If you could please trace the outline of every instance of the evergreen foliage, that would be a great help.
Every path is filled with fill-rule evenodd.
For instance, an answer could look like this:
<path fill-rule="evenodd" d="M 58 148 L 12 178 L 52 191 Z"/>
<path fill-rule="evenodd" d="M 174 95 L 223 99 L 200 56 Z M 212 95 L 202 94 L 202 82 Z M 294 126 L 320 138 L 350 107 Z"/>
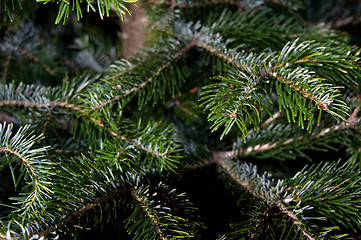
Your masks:
<path fill-rule="evenodd" d="M 147 48 L 129 59 L 120 59 L 120 33 L 116 31 L 119 18 L 128 12 L 125 1 L 59 1 L 59 9 L 21 1 L 0 0 L 0 121 L 0 239 L 308 239 L 356 239 L 361 229 L 361 187 L 360 108 L 361 50 L 347 31 L 335 28 L 342 24 L 330 15 L 312 17 L 314 2 L 297 0 L 232 1 L 226 0 L 184 0 L 143 2 L 151 19 Z M 352 10 L 346 17 L 355 17 L 360 5 L 341 5 Z M 332 21 L 337 24 L 310 24 L 309 19 Z M 102 20 L 94 17 L 90 10 L 97 11 Z"/>

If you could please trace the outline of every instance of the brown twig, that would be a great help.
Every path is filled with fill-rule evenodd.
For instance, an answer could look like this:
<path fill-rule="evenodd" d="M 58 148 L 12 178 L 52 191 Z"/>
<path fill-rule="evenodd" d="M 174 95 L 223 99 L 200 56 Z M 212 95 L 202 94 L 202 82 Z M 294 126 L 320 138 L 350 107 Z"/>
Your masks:
<path fill-rule="evenodd" d="M 43 136 L 45 134 L 47 125 L 48 125 L 51 119 L 52 111 L 50 110 L 47 115 L 47 117 L 42 130 L 41 133 Z"/>
<path fill-rule="evenodd" d="M 78 154 L 82 153 L 81 151 L 72 149 L 53 149 L 54 152 L 59 153 L 64 153 L 68 154 L 72 153 L 74 154 Z"/>
<path fill-rule="evenodd" d="M 219 57 L 224 59 L 227 62 L 231 64 L 235 65 L 239 68 L 242 68 L 242 65 L 235 60 L 224 54 L 220 52 L 215 48 L 205 43 L 199 42 L 195 42 L 195 46 L 202 48 L 209 52 L 214 54 Z"/>

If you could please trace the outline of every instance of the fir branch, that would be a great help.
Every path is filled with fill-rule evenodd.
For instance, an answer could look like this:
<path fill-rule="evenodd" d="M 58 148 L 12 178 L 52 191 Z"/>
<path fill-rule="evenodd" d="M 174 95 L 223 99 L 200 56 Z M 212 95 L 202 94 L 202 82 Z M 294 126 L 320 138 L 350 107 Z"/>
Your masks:
<path fill-rule="evenodd" d="M 33 60 L 35 63 L 39 63 L 40 61 L 40 59 L 39 58 L 35 56 L 30 52 L 25 49 L 22 48 L 18 46 L 17 45 L 16 49 L 26 56 Z M 55 76 L 55 72 L 48 67 L 45 63 L 41 63 L 41 65 L 50 75 Z"/>
<path fill-rule="evenodd" d="M 306 239 L 313 240 L 315 240 L 315 238 L 310 235 L 305 228 L 305 226 L 301 221 L 296 215 L 295 213 L 291 211 L 281 202 L 275 202 L 270 204 L 273 205 L 277 207 L 282 213 L 289 217 L 293 223 L 298 229 Z"/>
<path fill-rule="evenodd" d="M 100 205 L 115 199 L 118 198 L 124 198 L 124 200 L 117 204 L 124 205 L 122 204 L 127 204 L 130 200 L 131 199 L 126 199 L 128 195 L 132 192 L 132 188 L 126 187 L 128 186 L 124 186 L 117 189 L 119 190 L 113 191 L 113 192 L 98 199 L 96 199 L 94 203 L 90 203 L 77 210 L 76 208 L 73 214 L 66 217 L 58 223 L 51 227 L 43 231 L 36 234 L 37 235 L 45 238 L 50 234 L 58 229 L 60 229 L 69 224 L 73 223 L 83 216 L 87 214 L 89 214 L 87 213 Z"/>
<path fill-rule="evenodd" d="M 271 71 L 270 74 L 272 76 L 276 79 L 286 84 L 296 91 L 302 93 L 304 97 L 310 99 L 310 100 L 315 102 L 319 108 L 326 109 L 328 109 L 329 105 L 333 104 L 331 103 L 327 103 L 320 100 L 317 96 L 319 94 L 315 93 L 310 93 L 308 89 L 311 87 L 306 85 L 308 84 L 306 82 L 300 83 L 302 84 L 296 83 L 294 83 L 286 79 L 285 77 L 281 76 L 277 76 L 277 73 Z M 330 86 L 325 86 L 325 88 L 321 89 L 321 91 L 325 91 L 325 89 L 330 89 Z M 313 84 L 311 80 L 307 81 L 312 83 L 309 85 Z M 307 79 L 307 75 L 303 78 Z M 331 90 L 331 92 L 334 91 L 336 90 Z M 306 86 L 308 88 L 303 88 Z"/>
<path fill-rule="evenodd" d="M 137 192 L 133 190 L 132 193 L 135 199 L 140 205 L 144 210 L 146 214 L 152 221 L 153 225 L 157 231 L 160 236 L 163 240 L 167 240 L 167 238 L 165 234 L 161 228 L 157 218 L 152 214 L 152 212 L 144 200 Z"/>
<path fill-rule="evenodd" d="M 90 120 L 94 125 L 107 132 L 112 136 L 116 138 L 120 138 L 121 140 L 125 141 L 139 149 L 159 157 L 163 158 L 167 157 L 167 153 L 160 153 L 153 150 L 149 148 L 145 147 L 141 144 L 136 142 L 136 139 L 128 139 L 126 136 L 122 135 L 108 127 L 103 123 L 90 115 L 84 108 L 75 104 L 66 102 L 58 101 L 51 101 L 47 103 L 48 99 L 42 99 L 45 103 L 40 103 L 31 101 L 17 100 L 4 100 L 0 101 L 0 107 L 11 106 L 19 106 L 26 107 L 43 109 L 48 107 L 49 111 L 58 108 L 66 108 L 77 112 L 80 117 L 82 116 Z M 36 89 L 36 95 L 40 93 L 50 91 L 46 89 Z M 15 91 L 17 92 L 20 86 Z M 37 96 L 40 97 L 42 96 Z"/>
<path fill-rule="evenodd" d="M 44 153 L 48 148 L 48 147 L 32 149 L 33 145 L 43 137 L 41 136 L 36 137 L 26 133 L 30 126 L 28 125 L 19 129 L 17 133 L 10 139 L 12 126 L 5 123 L 0 126 L 1 144 L 0 152 L 6 153 L 6 158 L 0 164 L 0 170 L 7 164 L 12 163 L 15 159 L 7 157 L 7 153 L 16 156 L 23 164 L 26 168 L 20 168 L 22 172 L 26 171 L 30 179 L 28 186 L 32 186 L 32 190 L 27 197 L 23 197 L 13 198 L 22 206 L 15 212 L 24 218 L 33 212 L 37 213 L 44 208 L 44 201 L 50 198 L 49 196 L 52 192 L 46 185 L 50 184 L 47 178 L 52 176 L 53 174 L 50 170 L 49 163 L 47 163 Z M 14 178 L 14 183 L 16 182 Z"/>
<path fill-rule="evenodd" d="M 160 181 L 151 191 L 150 186 L 143 186 L 136 188 L 132 191 L 132 196 L 134 197 L 134 201 L 132 205 L 133 212 L 126 221 L 126 226 L 130 234 L 134 234 L 134 237 L 139 239 L 143 238 L 155 240 L 156 239 L 181 239 L 194 237 L 195 230 L 201 226 L 194 215 L 196 210 L 183 193 L 177 193 L 176 189 L 171 189 Z M 142 229 L 149 229 L 152 234 L 145 233 Z"/>
<path fill-rule="evenodd" d="M 229 162 L 225 161 L 224 155 L 223 154 L 218 152 L 214 152 L 213 155 L 212 159 L 209 160 L 209 163 L 216 163 L 218 167 L 219 167 L 224 170 L 225 170 L 232 180 L 233 180 L 240 186 L 245 190 L 255 197 L 258 198 L 260 197 L 259 194 L 252 183 L 251 182 L 246 180 L 241 177 L 239 177 L 239 172 L 237 172 L 233 171 L 232 166 Z"/>
<path fill-rule="evenodd" d="M 93 124 L 99 127 L 105 131 L 109 132 L 113 137 L 118 138 L 139 149 L 158 157 L 162 158 L 166 158 L 168 154 L 167 152 L 163 153 L 160 153 L 150 148 L 144 147 L 144 145 L 140 142 L 138 138 L 129 139 L 123 135 L 120 134 L 114 131 L 110 128 L 106 127 L 100 120 L 96 120 L 96 119 L 88 115 L 84 115 L 86 116 L 90 119 Z"/>
<path fill-rule="evenodd" d="M 220 57 L 237 66 L 237 69 L 231 67 L 227 76 L 219 76 L 220 83 L 204 86 L 201 101 L 206 110 L 210 110 L 208 120 L 213 122 L 212 131 L 217 130 L 222 124 L 225 128 L 222 134 L 221 138 L 230 131 L 231 128 L 236 122 L 243 136 L 247 135 L 247 121 L 256 126 L 260 121 L 260 114 L 267 104 L 272 104 L 271 95 L 273 91 L 278 95 L 280 111 L 284 107 L 289 121 L 296 122 L 296 116 L 298 125 L 304 128 L 304 121 L 308 121 L 307 130 L 311 132 L 316 109 L 320 109 L 317 126 L 320 122 L 321 112 L 324 111 L 336 118 L 346 119 L 348 107 L 345 102 L 339 99 L 341 95 L 339 92 L 340 86 L 335 86 L 319 76 L 330 78 L 330 73 L 321 73 L 320 66 L 325 65 L 333 71 L 339 66 L 348 69 L 356 78 L 359 65 L 353 66 L 349 61 L 357 61 L 357 57 L 352 55 L 348 49 L 330 49 L 322 44 L 311 42 L 299 42 L 287 43 L 281 51 L 277 53 L 250 54 L 242 57 L 234 52 L 219 49 L 225 53 L 217 51 Z M 343 82 L 348 81 L 349 77 L 340 76 L 337 80 Z M 312 72 L 308 67 L 296 66 L 300 64 L 311 64 Z M 344 54 L 335 56 L 338 60 L 333 59 L 334 54 Z M 236 113 L 241 109 L 240 116 Z M 269 92 L 268 96 L 262 93 Z"/>
<path fill-rule="evenodd" d="M 250 164 L 245 163 L 241 162 L 234 162 L 228 158 L 224 158 L 223 154 L 218 152 L 214 152 L 212 157 L 208 162 L 215 163 L 219 168 L 223 169 L 228 176 L 251 195 L 256 198 L 268 203 L 276 201 L 280 192 L 283 192 L 283 184 L 281 180 L 277 182 L 276 186 L 273 186 L 274 180 L 270 180 L 271 175 L 266 172 L 262 175 L 257 174 L 257 167 Z"/>
<path fill-rule="evenodd" d="M 289 145 L 293 143 L 297 143 L 301 144 L 304 143 L 309 142 L 313 139 L 319 139 L 323 137 L 328 134 L 332 135 L 334 134 L 338 134 L 338 132 L 357 127 L 357 125 L 361 119 L 361 118 L 356 116 L 359 111 L 359 107 L 358 105 L 350 116 L 346 121 L 339 124 L 334 125 L 330 127 L 324 128 L 309 135 L 304 135 L 293 137 L 283 140 L 275 141 L 271 143 L 262 144 L 258 144 L 254 146 L 249 146 L 246 148 L 242 148 L 229 151 L 219 152 L 217 153 L 226 158 L 233 158 L 231 159 L 242 157 L 246 157 L 251 154 L 257 154 L 263 152 L 269 151 L 276 148 L 280 146 L 285 146 Z"/>
<path fill-rule="evenodd" d="M 359 218 L 360 218 L 361 207 L 359 204 L 359 197 L 361 193 L 360 188 L 360 172 L 358 164 L 358 159 L 353 156 L 342 165 L 338 162 L 331 162 L 321 163 L 316 166 L 308 167 L 297 173 L 287 182 L 288 187 L 285 194 L 289 200 L 290 207 L 301 214 L 304 219 L 317 220 L 326 220 L 331 230 L 342 226 L 355 231 L 360 228 Z M 326 233 L 332 239 L 331 231 L 326 229 L 315 229 L 315 232 L 325 236 Z M 347 234 L 342 235 L 347 237 Z"/>
<path fill-rule="evenodd" d="M 38 63 L 43 67 L 46 72 L 52 76 L 55 76 L 55 72 L 49 67 L 44 63 L 41 63 L 39 58 L 33 54 L 29 51 L 19 46 L 12 46 L 10 51 L 9 52 L 8 57 L 12 55 L 9 53 L 12 53 L 13 49 L 20 52 L 21 53 L 25 56 L 26 56 L 36 63 Z M 3 43 L 1 43 L 2 46 L 6 48 L 7 46 Z M 10 61 L 10 58 L 9 59 Z"/>
<path fill-rule="evenodd" d="M 1 148 L 0 146 L 0 152 L 5 152 L 10 153 L 18 157 L 23 163 L 30 172 L 31 174 L 31 178 L 33 179 L 35 187 L 34 186 L 34 191 L 33 196 L 30 202 L 26 204 L 28 205 L 25 210 L 24 212 L 26 212 L 30 209 L 37 198 L 39 197 L 38 194 L 39 183 L 38 178 L 39 178 L 34 169 L 27 159 L 21 154 L 18 152 L 8 148 Z"/>
<path fill-rule="evenodd" d="M 129 139 L 125 136 L 120 134 L 119 133 L 114 131 L 101 122 L 101 120 L 97 120 L 89 115 L 84 115 L 89 118 L 93 124 L 99 127 L 103 130 L 111 134 L 112 137 L 118 138 L 139 149 L 151 154 L 152 155 L 161 159 L 164 159 L 161 161 L 166 164 L 168 163 L 163 161 L 167 160 L 166 159 L 170 160 L 170 155 L 166 149 L 166 151 L 162 153 L 152 149 L 153 148 L 145 147 L 143 144 L 138 138 Z M 152 146 L 152 145 L 153 144 L 149 145 Z M 157 145 L 154 146 L 157 147 Z"/>
<path fill-rule="evenodd" d="M 304 66 L 315 72 L 319 78 L 324 78 L 333 83 L 338 82 L 342 83 L 348 86 L 351 84 L 357 84 L 354 78 L 361 76 L 359 71 L 360 65 L 358 64 L 360 51 L 356 46 L 332 46 L 332 42 L 321 43 L 314 41 L 307 41 L 301 42 L 297 39 L 293 42 L 288 42 L 279 53 L 272 69 L 285 66 L 294 65 Z"/>
<path fill-rule="evenodd" d="M 19 231 L 23 233 L 24 237 L 45 237 L 51 233 L 55 233 L 57 229 L 63 228 L 79 219 L 88 215 L 91 210 L 95 210 L 97 206 L 101 209 L 110 202 L 121 205 L 126 204 L 131 200 L 131 196 L 132 186 L 143 181 L 146 177 L 147 172 L 140 170 L 136 172 L 134 169 L 129 171 L 116 169 L 112 168 L 110 162 L 95 159 L 91 159 L 82 155 L 82 158 L 64 159 L 56 163 L 56 173 L 57 177 L 52 177 L 52 185 L 51 189 L 55 197 L 48 201 L 44 199 L 45 208 L 39 212 L 31 212 L 18 227 L 10 226 L 12 220 L 8 222 L 9 233 L 20 236 Z M 44 220 L 40 223 L 36 220 L 40 217 Z M 14 215 L 12 219 L 17 219 L 18 215 Z M 121 201 L 113 201 L 120 198 Z"/>
<path fill-rule="evenodd" d="M 283 190 L 283 183 L 279 181 L 276 186 L 272 186 L 268 179 L 269 175 L 264 174 L 263 176 L 258 176 L 256 167 L 245 164 L 237 164 L 225 159 L 223 155 L 219 153 L 214 153 L 213 158 L 211 161 L 217 164 L 217 166 L 224 170 L 231 179 L 244 190 L 251 194 L 251 195 L 257 199 L 260 199 L 266 203 L 269 210 L 275 207 L 277 208 L 292 221 L 292 222 L 305 237 L 310 240 L 314 240 L 315 238 L 311 236 L 312 235 L 306 231 L 305 225 L 296 215 L 293 211 L 291 211 L 284 205 L 283 201 L 288 201 L 288 199 L 282 200 L 278 200 L 280 194 Z"/>
<path fill-rule="evenodd" d="M 141 90 L 148 84 L 152 82 L 155 78 L 159 76 L 161 72 L 172 64 L 172 62 L 179 58 L 195 45 L 195 42 L 191 42 L 182 48 L 174 54 L 171 57 L 165 64 L 161 65 L 158 69 L 154 74 L 139 85 L 130 89 L 125 91 L 125 92 L 110 99 L 101 104 L 92 107 L 91 110 L 96 110 L 105 106 L 109 104 L 127 96 L 133 93 L 137 92 Z"/>
<path fill-rule="evenodd" d="M 242 49 L 250 49 L 260 51 L 266 48 L 270 48 L 273 50 L 281 49 L 286 42 L 297 37 L 301 37 L 308 38 L 300 35 L 305 35 L 307 34 L 302 34 L 305 30 L 304 24 L 292 16 L 287 16 L 283 14 L 275 16 L 274 14 L 274 10 L 268 9 L 257 10 L 252 8 L 250 9 L 246 9 L 241 12 L 233 12 L 225 10 L 220 14 L 218 13 L 210 17 L 206 24 L 215 32 L 221 34 L 226 39 L 234 39 L 235 43 L 242 44 Z M 263 20 L 267 18 L 267 22 Z"/>

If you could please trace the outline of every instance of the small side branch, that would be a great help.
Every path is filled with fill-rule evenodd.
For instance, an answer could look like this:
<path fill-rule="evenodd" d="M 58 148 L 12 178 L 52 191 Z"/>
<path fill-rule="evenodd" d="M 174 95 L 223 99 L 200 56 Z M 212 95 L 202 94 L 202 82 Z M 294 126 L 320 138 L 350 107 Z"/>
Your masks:
<path fill-rule="evenodd" d="M 306 89 L 301 88 L 300 86 L 280 76 L 276 76 L 278 75 L 273 72 L 270 72 L 271 75 L 278 80 L 285 84 L 286 84 L 296 91 L 302 93 L 304 97 L 310 99 L 310 100 L 315 102 L 319 107 L 323 109 L 327 109 L 329 107 L 327 103 L 321 101 L 315 96 L 308 92 L 308 90 Z"/>
<path fill-rule="evenodd" d="M 172 56 L 171 59 L 161 66 L 159 68 L 154 74 L 145 81 L 138 86 L 132 88 L 128 90 L 124 93 L 120 95 L 115 96 L 114 98 L 110 99 L 103 103 L 93 107 L 90 109 L 95 110 L 101 108 L 109 104 L 129 95 L 134 92 L 137 92 L 142 89 L 148 84 L 152 82 L 154 78 L 158 77 L 163 70 L 171 65 L 173 61 L 177 59 L 190 49 L 195 45 L 195 42 L 191 42 L 183 48 L 181 49 Z"/>
<path fill-rule="evenodd" d="M 301 221 L 292 211 L 288 210 L 286 206 L 283 203 L 279 202 L 274 202 L 270 204 L 273 205 L 277 207 L 284 215 L 288 216 L 291 221 L 306 238 L 307 239 L 311 240 L 315 240 L 305 229 L 305 228 Z"/>
<path fill-rule="evenodd" d="M 55 76 L 55 72 L 49 67 L 44 63 L 41 63 L 39 58 L 37 57 L 27 50 L 20 47 L 21 46 L 16 46 L 16 50 L 20 52 L 24 55 L 28 57 L 36 63 L 39 63 L 45 70 L 45 71 L 49 73 L 50 75 Z M 1 45 L 5 46 L 7 45 L 3 44 Z"/>
<path fill-rule="evenodd" d="M 329 133 L 354 128 L 361 118 L 356 115 L 359 111 L 360 107 L 358 105 L 348 119 L 340 124 L 335 125 L 324 129 L 317 133 L 311 135 L 305 140 L 312 138 L 319 138 Z M 243 157 L 255 152 L 260 152 L 270 150 L 280 145 L 280 141 L 277 141 L 271 144 L 268 143 L 264 144 L 260 144 L 242 149 L 233 150 L 229 151 L 219 152 L 223 157 L 230 158 Z M 300 142 L 303 138 L 302 136 L 295 138 L 290 138 L 282 143 L 283 146 L 289 144 L 293 142 Z"/>
<path fill-rule="evenodd" d="M 99 127 L 108 132 L 114 137 L 119 138 L 124 141 L 125 141 L 134 146 L 137 148 L 157 156 L 164 157 L 168 154 L 164 154 L 156 152 L 150 149 L 144 147 L 138 144 L 133 141 L 128 139 L 124 136 L 117 133 L 113 131 L 98 120 L 88 115 L 87 112 L 80 107 L 74 104 L 63 102 L 54 102 L 43 104 L 36 103 L 27 101 L 7 100 L 0 102 L 0 107 L 5 106 L 12 106 L 10 105 L 18 106 L 34 108 L 46 108 L 44 107 L 52 108 L 61 107 L 71 109 L 82 114 L 89 119 L 94 124 Z"/>
<path fill-rule="evenodd" d="M 49 123 L 51 119 L 52 111 L 49 111 L 47 115 L 47 117 L 42 130 L 41 133 L 43 135 L 45 134 L 47 127 L 47 126 Z"/>
<path fill-rule="evenodd" d="M 165 234 L 161 228 L 158 221 L 155 216 L 151 213 L 151 211 L 148 206 L 144 203 L 143 199 L 133 190 L 132 193 L 133 196 L 139 203 L 144 210 L 147 216 L 152 220 L 153 224 L 153 225 L 156 229 L 160 236 L 163 240 L 167 240 L 167 238 Z"/>
<path fill-rule="evenodd" d="M 11 149 L 7 148 L 0 148 L 0 152 L 6 152 L 14 155 L 18 157 L 23 162 L 27 169 L 29 169 L 30 172 L 32 176 L 32 180 L 33 180 L 35 185 L 34 190 L 34 196 L 33 196 L 31 201 L 25 211 L 28 211 L 31 207 L 35 201 L 38 195 L 38 188 L 39 184 L 38 177 L 34 169 L 26 158 L 19 153 Z"/>
<path fill-rule="evenodd" d="M 222 153 L 215 153 L 211 161 L 215 163 L 224 170 L 225 170 L 232 180 L 234 181 L 245 190 L 253 196 L 266 202 L 269 208 L 277 207 L 282 213 L 289 217 L 289 218 L 292 222 L 305 237 L 309 240 L 316 240 L 306 231 L 304 226 L 300 219 L 291 211 L 287 209 L 287 207 L 280 201 L 269 201 L 269 199 L 262 197 L 263 195 L 262 194 L 258 194 L 253 185 L 252 182 L 248 182 L 243 180 L 238 177 L 236 173 L 231 167 L 229 164 L 227 164 Z"/>
<path fill-rule="evenodd" d="M 0 101 L 0 107 L 9 106 L 17 106 L 33 108 L 40 108 L 38 109 L 47 108 L 53 108 L 60 107 L 72 109 L 81 113 L 86 113 L 86 112 L 76 105 L 64 102 L 58 102 L 42 103 L 44 104 L 34 102 L 19 100 L 2 100 L 4 101 Z"/>
<path fill-rule="evenodd" d="M 281 111 L 278 111 L 269 118 L 263 122 L 262 123 L 262 124 L 258 126 L 261 128 L 262 128 L 270 124 L 275 120 L 282 116 Z M 252 134 L 254 131 L 254 129 L 250 129 L 248 132 L 248 135 Z"/>
<path fill-rule="evenodd" d="M 78 220 L 78 218 L 82 217 L 83 216 L 88 212 L 98 206 L 109 201 L 114 199 L 120 196 L 124 196 L 126 197 L 131 191 L 132 190 L 123 186 L 123 188 L 118 189 L 118 190 L 95 201 L 95 203 L 90 203 L 81 208 L 77 210 L 76 208 L 75 212 L 71 215 L 70 215 L 60 222 L 54 226 L 44 231 L 39 233 L 39 235 L 45 238 L 51 233 L 58 229 L 63 227 L 66 225 Z M 120 203 L 122 204 L 129 203 L 130 199 L 125 199 L 125 200 Z"/>
<path fill-rule="evenodd" d="M 233 180 L 244 189 L 249 193 L 255 197 L 258 198 L 260 197 L 254 190 L 251 183 L 243 180 L 238 177 L 236 173 L 232 170 L 231 166 L 225 162 L 225 160 L 224 155 L 220 152 L 214 152 L 212 159 L 209 161 L 216 164 L 216 165 L 226 171 L 227 173 L 231 178 Z"/>
<path fill-rule="evenodd" d="M 35 62 L 40 64 L 45 70 L 45 71 L 49 73 L 50 75 L 55 76 L 55 72 L 49 67 L 44 63 L 40 63 L 40 59 L 32 54 L 32 53 L 22 48 L 18 47 L 17 49 L 22 53 L 27 56 Z"/>

